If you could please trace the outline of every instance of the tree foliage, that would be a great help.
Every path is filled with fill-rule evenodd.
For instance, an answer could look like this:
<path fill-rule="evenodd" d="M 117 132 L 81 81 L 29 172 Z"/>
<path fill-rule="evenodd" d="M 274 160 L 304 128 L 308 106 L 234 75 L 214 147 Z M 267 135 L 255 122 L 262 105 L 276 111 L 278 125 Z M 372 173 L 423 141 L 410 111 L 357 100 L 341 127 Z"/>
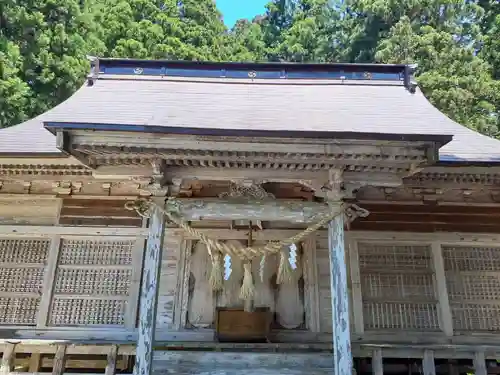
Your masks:
<path fill-rule="evenodd" d="M 251 20 L 240 20 L 230 30 L 225 26 L 213 0 L 3 0 L 0 4 L 0 127 L 14 124 L 45 111 L 68 97 L 78 88 L 88 70 L 86 55 L 136 58 L 235 61 L 355 62 L 417 63 L 417 82 L 431 102 L 449 116 L 461 123 L 491 136 L 500 136 L 500 1 L 493 0 L 273 0 L 268 3 L 265 13 Z"/>

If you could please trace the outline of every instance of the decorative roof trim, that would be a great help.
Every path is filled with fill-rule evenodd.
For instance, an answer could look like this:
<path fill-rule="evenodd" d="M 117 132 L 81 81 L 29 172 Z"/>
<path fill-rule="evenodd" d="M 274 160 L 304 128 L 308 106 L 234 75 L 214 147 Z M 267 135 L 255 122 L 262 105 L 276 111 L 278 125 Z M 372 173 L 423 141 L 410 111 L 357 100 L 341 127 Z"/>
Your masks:
<path fill-rule="evenodd" d="M 380 80 L 401 82 L 411 93 L 414 85 L 411 77 L 416 67 L 415 65 L 395 64 L 362 64 L 340 63 L 297 63 L 275 62 L 258 63 L 244 62 L 210 62 L 188 61 L 149 60 L 101 58 L 86 56 L 91 61 L 92 71 L 88 78 L 89 85 L 93 84 L 95 80 L 107 75 L 156 76 L 200 77 L 217 78 L 243 78 L 251 80 L 272 79 L 289 79 L 293 80 L 308 79 L 327 79 L 345 81 L 375 81 Z"/>
<path fill-rule="evenodd" d="M 450 142 L 454 136 L 450 135 L 407 134 L 383 133 L 362 133 L 345 131 L 341 132 L 307 131 L 288 131 L 236 129 L 223 129 L 193 128 L 162 126 L 148 126 L 120 124 L 77 123 L 69 122 L 44 122 L 44 127 L 54 134 L 59 130 L 87 130 L 112 131 L 154 133 L 206 136 L 235 137 L 243 136 L 248 137 L 307 138 L 326 139 L 373 140 L 389 141 L 418 142 L 434 142 L 441 146 Z"/>

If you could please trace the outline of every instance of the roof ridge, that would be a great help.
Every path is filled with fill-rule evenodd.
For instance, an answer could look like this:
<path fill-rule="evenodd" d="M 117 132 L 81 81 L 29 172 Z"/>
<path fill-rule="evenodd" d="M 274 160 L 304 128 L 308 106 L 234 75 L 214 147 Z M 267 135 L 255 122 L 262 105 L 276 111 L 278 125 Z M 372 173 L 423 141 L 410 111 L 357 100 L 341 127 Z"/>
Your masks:
<path fill-rule="evenodd" d="M 259 63 L 249 62 L 170 61 L 166 60 L 109 59 L 88 56 L 91 63 L 91 70 L 87 78 L 89 85 L 93 84 L 96 80 L 109 75 L 132 76 L 165 77 L 228 78 L 254 80 L 267 80 L 271 79 L 288 80 L 309 80 L 313 79 L 322 80 L 355 81 L 401 81 L 411 91 L 415 91 L 414 83 L 411 77 L 416 65 L 398 64 L 364 64 L 342 63 L 289 63 L 263 62 Z"/>

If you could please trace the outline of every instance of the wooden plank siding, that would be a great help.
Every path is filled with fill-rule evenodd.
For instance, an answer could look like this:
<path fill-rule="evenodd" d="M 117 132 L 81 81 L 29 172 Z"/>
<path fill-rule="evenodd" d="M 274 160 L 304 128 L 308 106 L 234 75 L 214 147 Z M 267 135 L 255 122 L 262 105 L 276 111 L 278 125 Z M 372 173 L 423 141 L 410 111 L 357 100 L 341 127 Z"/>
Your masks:
<path fill-rule="evenodd" d="M 438 205 L 434 204 L 420 205 L 359 203 L 362 207 L 370 211 L 369 217 L 357 219 L 351 226 L 351 230 L 374 231 L 417 232 L 453 232 L 476 233 L 500 233 L 500 207 L 453 205 Z"/>
<path fill-rule="evenodd" d="M 126 227 L 141 227 L 143 220 L 136 212 L 132 211 L 126 210 L 124 206 L 127 201 L 122 199 L 118 200 L 100 200 L 82 199 L 68 198 L 62 200 L 62 205 L 59 217 L 59 224 L 63 225 L 80 226 L 103 226 Z"/>

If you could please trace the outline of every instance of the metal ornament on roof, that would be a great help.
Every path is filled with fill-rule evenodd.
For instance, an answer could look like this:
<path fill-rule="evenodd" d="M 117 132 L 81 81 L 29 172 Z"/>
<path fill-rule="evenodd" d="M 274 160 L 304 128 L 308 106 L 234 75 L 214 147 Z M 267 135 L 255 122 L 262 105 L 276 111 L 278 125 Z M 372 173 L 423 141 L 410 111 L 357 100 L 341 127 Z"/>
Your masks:
<path fill-rule="evenodd" d="M 256 78 L 257 74 L 257 72 L 255 71 L 249 71 L 248 73 L 248 77 L 251 78 Z"/>
<path fill-rule="evenodd" d="M 144 72 L 143 68 L 139 67 L 138 67 L 134 69 L 134 74 L 138 74 L 139 75 L 143 73 Z"/>

